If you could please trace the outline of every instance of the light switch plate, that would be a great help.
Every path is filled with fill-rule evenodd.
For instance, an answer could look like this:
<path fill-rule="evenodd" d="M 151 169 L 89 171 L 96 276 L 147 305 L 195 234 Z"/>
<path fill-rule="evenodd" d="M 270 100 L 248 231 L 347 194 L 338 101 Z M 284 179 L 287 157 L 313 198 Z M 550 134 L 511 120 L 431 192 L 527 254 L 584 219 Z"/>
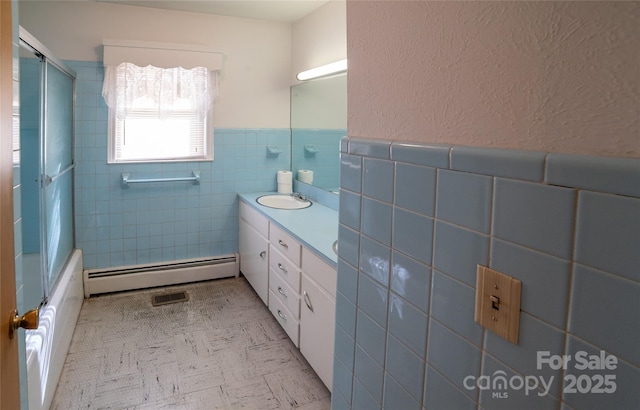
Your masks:
<path fill-rule="evenodd" d="M 475 321 L 484 327 L 514 344 L 518 344 L 520 311 L 521 293 L 521 282 L 516 279 L 498 271 L 479 265 L 477 267 L 475 313 Z"/>

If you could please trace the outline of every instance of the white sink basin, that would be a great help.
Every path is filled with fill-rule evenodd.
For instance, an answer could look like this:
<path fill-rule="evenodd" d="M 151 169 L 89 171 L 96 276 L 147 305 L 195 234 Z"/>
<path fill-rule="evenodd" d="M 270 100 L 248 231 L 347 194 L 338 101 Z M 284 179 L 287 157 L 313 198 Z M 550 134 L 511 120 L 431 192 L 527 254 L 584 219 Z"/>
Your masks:
<path fill-rule="evenodd" d="M 311 206 L 311 201 L 307 200 L 300 199 L 290 195 L 271 194 L 269 195 L 265 195 L 257 198 L 257 202 L 262 205 L 272 208 L 281 209 L 293 210 L 298 209 L 302 209 Z"/>

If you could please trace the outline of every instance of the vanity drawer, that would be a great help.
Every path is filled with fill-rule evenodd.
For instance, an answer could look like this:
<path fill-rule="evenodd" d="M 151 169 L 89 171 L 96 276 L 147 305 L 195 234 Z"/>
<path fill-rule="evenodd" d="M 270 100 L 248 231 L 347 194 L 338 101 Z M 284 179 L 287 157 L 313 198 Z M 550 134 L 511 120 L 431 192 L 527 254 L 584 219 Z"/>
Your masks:
<path fill-rule="evenodd" d="M 315 254 L 306 248 L 302 248 L 302 271 L 316 282 L 335 299 L 337 283 L 337 272 L 335 268 L 327 263 Z"/>
<path fill-rule="evenodd" d="M 270 249 L 269 262 L 272 269 L 281 275 L 290 286 L 294 289 L 296 293 L 299 293 L 300 285 L 300 268 L 281 253 L 278 250 L 272 243 Z"/>
<path fill-rule="evenodd" d="M 277 296 L 270 289 L 269 302 L 269 309 L 273 315 L 285 331 L 296 347 L 299 347 L 299 323 L 293 316 Z"/>
<path fill-rule="evenodd" d="M 274 247 L 290 260 L 297 266 L 300 266 L 301 252 L 301 245 L 292 237 L 274 224 L 271 224 L 269 238 Z"/>
<path fill-rule="evenodd" d="M 256 229 L 260 234 L 266 238 L 268 238 L 269 228 L 269 223 L 268 219 L 250 206 L 240 200 L 239 213 L 240 218 Z"/>
<path fill-rule="evenodd" d="M 274 296 L 280 300 L 293 315 L 296 320 L 299 320 L 300 308 L 300 300 L 298 292 L 291 288 L 291 287 L 280 274 L 271 268 L 269 279 L 269 286 Z"/>

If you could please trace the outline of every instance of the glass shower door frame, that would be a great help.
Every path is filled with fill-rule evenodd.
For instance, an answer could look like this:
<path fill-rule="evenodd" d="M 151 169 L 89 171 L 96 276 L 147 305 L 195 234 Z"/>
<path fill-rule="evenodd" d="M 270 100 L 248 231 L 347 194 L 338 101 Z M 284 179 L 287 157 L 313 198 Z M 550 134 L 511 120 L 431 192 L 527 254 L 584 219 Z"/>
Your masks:
<path fill-rule="evenodd" d="M 75 246 L 75 226 L 74 199 L 74 170 L 75 166 L 74 151 L 75 144 L 74 119 L 76 88 L 76 73 L 62 62 L 54 57 L 51 52 L 28 32 L 20 26 L 20 36 L 21 44 L 32 50 L 35 55 L 39 57 L 42 68 L 40 72 L 40 112 L 39 143 L 40 147 L 39 170 L 39 194 L 41 274 L 43 297 L 42 304 L 46 304 L 50 295 L 57 283 L 58 276 L 51 282 L 52 273 L 50 261 L 49 230 L 52 223 L 48 219 L 47 187 L 61 178 L 71 176 L 70 202 L 71 210 L 71 251 Z M 49 82 L 49 71 L 53 67 L 72 81 L 71 90 L 70 131 L 70 162 L 62 169 L 57 170 L 56 175 L 47 175 L 48 158 L 47 151 L 49 135 L 49 125 L 47 121 L 49 114 L 49 90 L 47 86 Z M 65 260 L 60 269 L 64 269 L 69 256 Z"/>

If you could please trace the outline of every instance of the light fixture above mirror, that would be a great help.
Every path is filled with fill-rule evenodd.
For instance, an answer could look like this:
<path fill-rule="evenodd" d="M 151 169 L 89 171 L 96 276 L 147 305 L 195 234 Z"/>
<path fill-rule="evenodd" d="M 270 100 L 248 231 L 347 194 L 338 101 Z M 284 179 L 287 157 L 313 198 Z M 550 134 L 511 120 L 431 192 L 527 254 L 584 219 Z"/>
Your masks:
<path fill-rule="evenodd" d="M 338 61 L 303 71 L 297 74 L 296 78 L 300 81 L 305 81 L 328 76 L 346 72 L 347 70 L 347 59 L 343 59 Z"/>

